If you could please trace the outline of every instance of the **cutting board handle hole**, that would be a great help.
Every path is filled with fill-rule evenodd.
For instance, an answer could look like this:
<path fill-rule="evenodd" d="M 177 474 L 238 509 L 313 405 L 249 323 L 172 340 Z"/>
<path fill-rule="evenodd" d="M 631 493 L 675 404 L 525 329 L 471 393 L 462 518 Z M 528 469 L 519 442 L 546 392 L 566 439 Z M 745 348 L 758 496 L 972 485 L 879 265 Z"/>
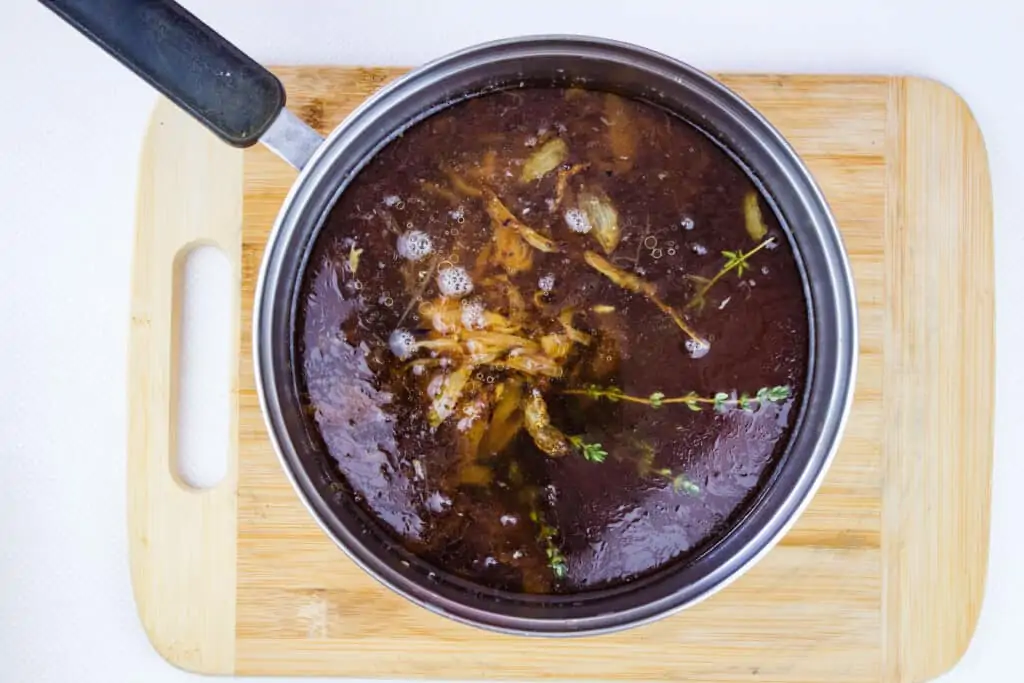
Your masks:
<path fill-rule="evenodd" d="M 225 255 L 218 247 L 206 244 L 195 244 L 181 249 L 176 258 L 174 297 L 176 352 L 174 370 L 176 389 L 172 396 L 172 474 L 183 484 L 195 489 L 214 488 L 226 476 L 230 443 L 230 381 L 237 369 L 231 363 L 234 328 L 231 307 L 231 267 Z"/>

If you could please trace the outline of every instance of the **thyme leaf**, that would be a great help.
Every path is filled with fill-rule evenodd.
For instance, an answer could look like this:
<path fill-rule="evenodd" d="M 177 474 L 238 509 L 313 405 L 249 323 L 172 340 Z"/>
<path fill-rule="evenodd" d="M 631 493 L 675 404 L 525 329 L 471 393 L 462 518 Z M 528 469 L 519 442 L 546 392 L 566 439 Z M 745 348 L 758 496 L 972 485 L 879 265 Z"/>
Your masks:
<path fill-rule="evenodd" d="M 661 476 L 670 481 L 674 492 L 679 493 L 685 493 L 691 495 L 698 495 L 701 491 L 701 487 L 683 473 L 675 474 L 668 468 L 663 468 L 654 471 L 654 474 Z"/>
<path fill-rule="evenodd" d="M 586 443 L 581 436 L 570 436 L 569 441 L 581 454 L 588 461 L 597 463 L 601 463 L 605 461 L 608 455 L 600 443 Z"/>
<path fill-rule="evenodd" d="M 678 493 L 680 492 L 684 492 L 691 495 L 696 495 L 701 492 L 701 488 L 684 474 L 678 474 L 672 480 L 673 490 Z"/>
<path fill-rule="evenodd" d="M 551 570 L 554 577 L 559 580 L 565 579 L 568 574 L 568 566 L 565 557 L 549 538 L 548 543 L 546 548 L 546 552 L 548 560 L 548 565 Z"/>

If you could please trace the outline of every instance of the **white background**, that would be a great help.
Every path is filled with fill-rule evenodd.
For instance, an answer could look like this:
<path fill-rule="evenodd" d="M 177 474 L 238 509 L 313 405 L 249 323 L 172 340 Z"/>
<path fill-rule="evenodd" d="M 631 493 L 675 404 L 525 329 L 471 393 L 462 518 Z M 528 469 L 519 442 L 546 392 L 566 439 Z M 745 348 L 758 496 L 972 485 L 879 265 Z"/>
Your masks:
<path fill-rule="evenodd" d="M 0 502 L 0 682 L 183 681 L 193 677 L 169 666 L 151 650 L 136 617 L 129 581 L 125 521 L 125 379 L 130 257 L 138 151 L 155 95 L 137 79 L 34 2 L 4 0 L 0 28 Z M 1024 10 L 1019 0 L 917 1 L 874 0 L 628 1 L 331 2 L 327 0 L 193 0 L 186 5 L 262 62 L 413 65 L 467 44 L 508 35 L 543 32 L 589 33 L 634 41 L 681 58 L 707 70 L 909 73 L 934 77 L 956 88 L 973 108 L 987 141 L 995 192 L 998 362 L 995 467 L 990 567 L 987 593 L 977 635 L 967 655 L 945 683 L 994 683 L 1020 681 L 1020 633 L 1024 626 L 1024 496 L 1017 394 L 1024 388 L 1024 362 L 1014 344 L 1024 330 L 1024 307 L 1016 258 L 1024 244 L 1024 90 Z"/>

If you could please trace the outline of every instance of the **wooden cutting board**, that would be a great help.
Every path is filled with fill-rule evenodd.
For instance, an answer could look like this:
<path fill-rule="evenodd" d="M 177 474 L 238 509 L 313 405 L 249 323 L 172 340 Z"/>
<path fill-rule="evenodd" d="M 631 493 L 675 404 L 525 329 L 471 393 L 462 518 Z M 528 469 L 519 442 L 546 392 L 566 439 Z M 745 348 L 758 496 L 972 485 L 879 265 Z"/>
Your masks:
<path fill-rule="evenodd" d="M 450 679 L 577 679 L 814 682 L 923 681 L 952 668 L 969 644 L 982 601 L 988 549 L 993 399 L 993 253 L 990 184 L 983 139 L 964 101 L 936 82 L 911 78 L 735 75 L 721 77 L 781 129 L 810 166 L 835 211 L 853 262 L 861 327 L 860 363 L 855 403 L 841 449 L 820 491 L 793 529 L 755 568 L 725 590 L 690 610 L 652 625 L 609 636 L 547 641 L 491 634 L 428 613 L 381 587 L 349 561 L 317 527 L 291 488 L 269 444 L 255 393 L 250 346 L 251 305 L 260 258 L 276 213 L 296 173 L 262 147 L 240 153 L 220 143 L 167 102 L 157 105 L 142 154 L 132 299 L 129 383 L 129 527 L 133 585 L 141 619 L 157 651 L 179 667 L 209 673 L 342 675 Z M 228 256 L 237 288 L 233 302 L 238 344 L 233 350 L 231 444 L 228 477 L 213 490 L 192 491 L 174 477 L 178 272 L 189 247 L 214 243 Z M 291 107 L 322 132 L 333 128 L 352 107 L 400 71 L 383 69 L 282 68 Z"/>

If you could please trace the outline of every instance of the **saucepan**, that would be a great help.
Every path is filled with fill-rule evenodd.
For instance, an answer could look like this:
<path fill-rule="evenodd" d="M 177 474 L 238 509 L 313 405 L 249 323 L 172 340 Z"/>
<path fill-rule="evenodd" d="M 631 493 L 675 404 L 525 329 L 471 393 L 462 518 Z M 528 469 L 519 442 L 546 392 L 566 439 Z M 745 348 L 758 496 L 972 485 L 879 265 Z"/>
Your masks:
<path fill-rule="evenodd" d="M 277 78 L 170 0 L 42 0 L 49 7 L 187 111 L 227 143 L 242 148 L 262 141 L 299 171 L 278 216 L 265 253 L 254 305 L 254 353 L 257 388 L 271 439 L 298 494 L 323 529 L 356 563 L 386 586 L 427 609 L 472 625 L 511 633 L 557 635 L 605 632 L 645 623 L 697 603 L 742 574 L 777 541 L 812 497 L 837 448 L 853 394 L 857 344 L 855 303 L 851 273 L 840 235 L 826 202 L 806 167 L 780 134 L 748 104 L 716 80 L 683 63 L 641 47 L 594 38 L 562 36 L 520 37 L 471 47 L 419 67 L 376 93 L 324 138 L 285 108 L 286 92 Z M 523 83 L 554 85 L 584 84 L 657 104 L 694 124 L 731 153 L 761 188 L 784 226 L 802 272 L 811 325 L 811 359 L 805 398 L 790 445 L 752 504 L 721 540 L 695 560 L 614 589 L 564 596 L 532 596 L 488 591 L 409 558 L 351 501 L 338 503 L 324 454 L 305 426 L 295 370 L 301 362 L 293 345 L 299 283 L 326 213 L 365 163 L 395 136 L 436 111 L 466 98 Z"/>

